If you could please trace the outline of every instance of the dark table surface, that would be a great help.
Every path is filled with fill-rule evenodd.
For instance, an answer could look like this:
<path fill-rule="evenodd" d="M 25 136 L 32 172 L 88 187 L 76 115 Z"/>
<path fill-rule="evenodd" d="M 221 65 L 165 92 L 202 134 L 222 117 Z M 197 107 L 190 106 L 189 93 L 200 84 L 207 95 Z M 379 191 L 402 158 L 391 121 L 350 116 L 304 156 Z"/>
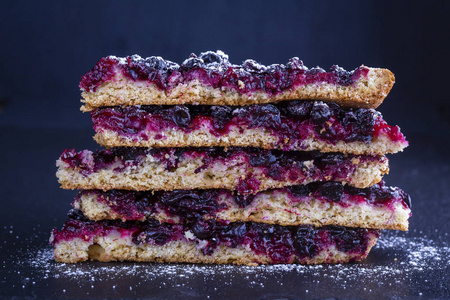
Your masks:
<path fill-rule="evenodd" d="M 407 134 L 411 146 L 402 153 L 390 156 L 391 173 L 385 177 L 386 184 L 398 186 L 410 193 L 413 203 L 409 232 L 384 231 L 382 237 L 364 262 L 344 265 L 243 267 L 239 266 L 209 266 L 185 264 L 104 263 L 90 262 L 73 265 L 54 263 L 48 240 L 52 228 L 62 226 L 75 192 L 60 189 L 55 176 L 55 161 L 65 148 L 88 149 L 98 148 L 92 140 L 93 130 L 89 128 L 72 123 L 82 118 L 84 124 L 90 123 L 88 115 L 77 115 L 74 120 L 67 120 L 64 115 L 40 115 L 38 110 L 24 111 L 22 107 L 13 105 L 6 110 L 0 119 L 0 137 L 3 145 L 0 149 L 0 197 L 2 205 L 0 212 L 0 297 L 11 298 L 120 298 L 205 298 L 215 299 L 242 298 L 277 299 L 308 298 L 317 299 L 333 297 L 374 299 L 395 298 L 450 298 L 450 157 L 447 152 L 450 147 L 449 135 L 440 136 L 423 133 Z M 21 123 L 22 118 L 35 118 L 35 122 Z M 69 122 L 70 126 L 58 126 Z"/>

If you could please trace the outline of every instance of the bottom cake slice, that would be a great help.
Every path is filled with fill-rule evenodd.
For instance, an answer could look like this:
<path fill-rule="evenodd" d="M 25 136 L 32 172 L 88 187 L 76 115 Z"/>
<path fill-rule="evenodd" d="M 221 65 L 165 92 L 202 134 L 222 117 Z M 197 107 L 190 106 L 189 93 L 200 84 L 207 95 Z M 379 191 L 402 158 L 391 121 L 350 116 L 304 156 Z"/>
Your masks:
<path fill-rule="evenodd" d="M 85 261 L 89 259 L 103 261 L 177 262 L 257 265 L 262 264 L 295 263 L 308 264 L 331 263 L 340 263 L 364 260 L 380 235 L 380 230 L 333 226 L 315 227 L 307 225 L 303 226 L 283 226 L 249 222 L 220 223 L 215 220 L 199 220 L 178 224 L 160 223 L 154 220 L 147 220 L 143 222 L 99 221 L 95 222 L 86 218 L 78 210 L 73 210 L 61 231 L 53 230 L 50 241 L 54 246 L 55 261 L 71 263 Z"/>

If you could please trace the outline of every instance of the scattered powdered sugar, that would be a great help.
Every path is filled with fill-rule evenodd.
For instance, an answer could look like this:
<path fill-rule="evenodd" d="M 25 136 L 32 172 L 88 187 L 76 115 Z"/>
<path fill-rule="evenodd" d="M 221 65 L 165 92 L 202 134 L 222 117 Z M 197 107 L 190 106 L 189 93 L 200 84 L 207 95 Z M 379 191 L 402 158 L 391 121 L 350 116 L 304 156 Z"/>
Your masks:
<path fill-rule="evenodd" d="M 442 261 L 444 261 L 444 265 L 450 266 L 450 246 L 444 241 L 442 241 L 442 245 L 437 245 L 437 243 L 424 237 L 406 238 L 397 232 L 394 234 L 390 234 L 385 237 L 379 239 L 375 248 L 401 250 L 405 252 L 407 260 L 398 263 L 405 266 L 404 270 L 422 270 L 423 268 L 432 269 L 438 264 L 443 267 Z"/>
<path fill-rule="evenodd" d="M 450 247 L 445 243 L 438 246 L 436 242 L 420 237 L 408 237 L 400 236 L 404 233 L 390 232 L 385 232 L 371 252 L 364 263 L 336 265 L 314 265 L 310 266 L 298 265 L 281 265 L 250 267 L 246 266 L 220 265 L 172 264 L 132 263 L 103 263 L 93 262 L 74 264 L 54 263 L 52 248 L 40 249 L 25 262 L 43 273 L 44 278 L 57 277 L 96 277 L 104 275 L 110 277 L 133 276 L 138 275 L 150 278 L 166 276 L 177 276 L 182 278 L 197 274 L 201 274 L 209 276 L 234 273 L 249 274 L 269 274 L 286 272 L 307 273 L 315 273 L 325 270 L 337 280 L 368 274 L 382 278 L 392 274 L 409 273 L 415 271 L 432 270 L 450 265 Z M 381 260 L 382 264 L 372 262 L 372 256 L 377 256 L 377 260 Z"/>
<path fill-rule="evenodd" d="M 56 263 L 53 258 L 52 248 L 46 246 L 27 250 L 26 259 L 21 259 L 17 269 L 9 271 L 20 280 L 17 284 L 27 287 L 51 285 L 60 287 L 61 295 L 66 294 L 77 293 L 76 287 L 83 287 L 87 295 L 110 296 L 126 292 L 138 296 L 149 292 L 165 294 L 172 288 L 178 288 L 195 294 L 200 290 L 212 297 L 221 290 L 234 291 L 238 285 L 262 293 L 271 288 L 284 291 L 297 291 L 299 285 L 303 284 L 302 294 L 311 296 L 321 292 L 320 296 L 336 295 L 346 291 L 363 294 L 368 293 L 374 298 L 389 289 L 390 296 L 431 295 L 444 288 L 444 293 L 450 294 L 450 287 L 443 287 L 442 280 L 449 268 L 450 247 L 446 241 L 447 237 L 435 241 L 425 237 L 411 237 L 409 233 L 390 231 L 385 231 L 365 261 L 361 263 L 329 265 L 280 265 L 251 267 L 247 266 L 184 264 L 171 264 L 116 262 L 111 263 L 89 262 L 74 264 Z M 424 284 L 429 284 L 430 288 L 424 288 Z M 222 288 L 217 290 L 218 282 Z M 328 293 L 323 295 L 323 289 Z"/>

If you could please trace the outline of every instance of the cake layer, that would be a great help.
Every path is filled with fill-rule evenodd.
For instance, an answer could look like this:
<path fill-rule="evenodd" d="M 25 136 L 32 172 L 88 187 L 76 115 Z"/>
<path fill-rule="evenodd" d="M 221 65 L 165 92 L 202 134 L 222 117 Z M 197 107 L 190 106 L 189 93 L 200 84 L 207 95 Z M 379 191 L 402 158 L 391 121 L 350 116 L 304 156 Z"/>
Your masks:
<path fill-rule="evenodd" d="M 98 190 L 88 190 L 80 192 L 72 203 L 73 207 L 82 211 L 85 216 L 91 220 L 118 219 L 125 221 L 156 219 L 161 222 L 178 223 L 189 220 L 202 218 L 206 220 L 214 218 L 226 222 L 249 221 L 272 224 L 286 225 L 312 225 L 316 226 L 333 225 L 352 227 L 408 230 L 408 219 L 411 213 L 409 196 L 398 188 L 384 186 L 383 182 L 366 189 L 357 189 L 334 182 L 325 182 L 291 187 L 260 192 L 255 195 L 244 196 L 235 194 L 227 190 L 179 190 L 167 192 L 142 192 L 119 190 L 102 191 Z"/>
<path fill-rule="evenodd" d="M 180 65 L 156 56 L 145 58 L 135 55 L 124 58 L 118 58 L 114 56 L 103 58 L 87 73 L 82 78 L 80 84 L 84 104 L 82 111 L 89 111 L 97 107 L 124 105 L 148 105 L 155 104 L 162 105 L 195 104 L 218 105 L 244 105 L 300 99 L 305 100 L 320 100 L 338 103 L 345 106 L 372 108 L 378 107 L 387 95 L 395 82 L 394 76 L 389 70 L 362 66 L 350 72 L 336 66 L 331 67 L 329 73 L 319 67 L 310 69 L 306 68 L 298 58 L 292 58 L 286 65 L 280 64 L 265 66 L 248 59 L 240 65 L 230 64 L 227 55 L 220 51 L 214 52 L 208 51 L 197 56 L 193 54 Z"/>
<path fill-rule="evenodd" d="M 112 261 L 180 262 L 196 263 L 241 264 L 253 265 L 262 264 L 295 263 L 309 264 L 328 263 L 340 263 L 364 259 L 380 234 L 378 230 L 329 226 L 317 228 L 310 226 L 283 226 L 246 222 L 222 224 L 214 220 L 205 221 L 201 220 L 179 224 L 160 223 L 153 220 L 142 222 L 101 221 L 92 222 L 75 211 L 60 231 L 53 230 L 50 241 L 54 246 L 55 261 L 71 263 L 89 260 Z"/>
<path fill-rule="evenodd" d="M 93 152 L 86 150 L 77 153 L 74 149 L 64 151 L 57 163 L 58 168 L 57 175 L 63 189 L 99 189 L 103 190 L 120 189 L 143 191 L 144 190 L 206 189 L 216 188 L 236 190 L 241 194 L 249 194 L 268 189 L 308 183 L 315 181 L 335 181 L 361 188 L 369 187 L 381 180 L 383 174 L 388 172 L 388 159 L 382 156 L 346 155 L 339 153 L 297 152 L 289 152 L 251 148 L 230 147 L 230 148 L 162 148 L 155 149 L 141 148 L 115 148 Z"/>
<path fill-rule="evenodd" d="M 262 147 L 268 149 L 276 149 L 304 151 L 340 152 L 358 154 L 380 155 L 402 151 L 408 144 L 398 127 L 387 125 L 380 113 L 370 109 L 344 109 L 333 103 L 302 101 L 290 101 L 280 104 L 260 104 L 243 107 L 179 105 L 173 106 L 137 106 L 100 108 L 90 112 L 96 133 L 95 140 L 100 144 L 107 147 L 127 146 L 150 147 L 183 147 L 190 146 L 199 147 L 222 146 Z"/>

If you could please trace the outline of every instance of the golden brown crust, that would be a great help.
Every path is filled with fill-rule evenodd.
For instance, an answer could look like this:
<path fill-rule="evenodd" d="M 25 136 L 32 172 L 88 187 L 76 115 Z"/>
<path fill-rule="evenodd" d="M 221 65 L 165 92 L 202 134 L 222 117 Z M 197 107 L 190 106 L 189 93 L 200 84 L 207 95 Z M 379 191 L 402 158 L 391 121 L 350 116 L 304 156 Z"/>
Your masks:
<path fill-rule="evenodd" d="M 272 190 L 256 195 L 251 204 L 243 208 L 238 206 L 230 195 L 222 194 L 218 199 L 218 203 L 227 207 L 211 215 L 203 215 L 204 219 L 215 218 L 231 222 L 236 222 L 240 221 L 247 222 L 251 221 L 261 223 L 276 224 L 284 226 L 311 225 L 318 227 L 329 225 L 334 225 L 350 227 L 402 230 L 408 231 L 408 220 L 411 210 L 398 202 L 389 207 L 373 205 L 366 203 L 356 203 L 343 199 L 339 203 L 321 201 L 311 196 L 300 201 L 293 201 L 286 192 Z M 84 193 L 73 202 L 74 208 L 81 210 L 86 217 L 94 221 L 120 219 L 127 221 L 126 217 L 114 211 L 110 205 L 114 205 L 114 199 L 106 199 L 99 201 L 96 193 Z M 182 221 L 175 215 L 169 215 L 163 210 L 156 207 L 139 221 L 143 221 L 147 218 L 156 219 L 162 222 L 175 222 Z"/>
<path fill-rule="evenodd" d="M 61 241 L 56 244 L 54 248 L 54 256 L 56 261 L 67 263 L 75 263 L 89 260 L 96 260 L 104 262 L 121 261 L 152 262 L 166 262 L 173 263 L 178 262 L 216 264 L 231 264 L 255 266 L 261 264 L 272 264 L 271 260 L 268 255 L 256 254 L 248 247 L 240 246 L 233 248 L 222 246 L 217 247 L 211 255 L 204 255 L 199 249 L 195 241 L 181 240 L 173 241 L 161 246 L 148 244 L 135 245 L 131 242 L 131 238 L 122 236 L 118 233 L 113 232 L 103 237 L 95 237 L 88 241 L 75 238 L 69 241 Z M 377 238 L 375 235 L 370 235 L 367 250 L 363 253 L 351 253 L 339 251 L 333 246 L 322 250 L 312 258 L 300 258 L 294 255 L 288 263 L 312 264 L 333 263 L 343 263 L 351 261 L 359 261 L 365 259 L 371 248 L 375 245 Z"/>
<path fill-rule="evenodd" d="M 367 99 L 369 99 L 369 103 L 368 103 L 366 108 L 377 108 L 383 101 L 389 93 L 393 86 L 395 82 L 395 78 L 394 74 L 390 71 L 386 69 L 372 69 L 374 78 L 375 78 L 374 83 L 375 87 L 371 89 L 372 93 L 368 95 Z M 369 82 L 366 83 L 369 84 Z"/>
<path fill-rule="evenodd" d="M 320 100 L 337 103 L 344 106 L 367 108 L 377 108 L 383 101 L 391 89 L 395 81 L 394 75 L 388 69 L 370 68 L 367 77 L 361 76 L 353 85 L 347 86 L 326 83 L 308 84 L 295 87 L 276 95 L 270 95 L 265 92 L 257 92 L 242 94 L 232 89 L 216 89 L 203 84 L 197 80 L 179 85 L 167 91 L 160 90 L 153 84 L 135 82 L 120 75 L 116 75 L 114 79 L 99 86 L 95 92 L 82 92 L 82 102 L 86 103 L 80 109 L 85 112 L 99 107 L 106 106 L 131 105 L 168 105 L 191 104 L 216 105 L 230 105 L 239 106 L 262 103 L 269 103 L 287 100 Z"/>

